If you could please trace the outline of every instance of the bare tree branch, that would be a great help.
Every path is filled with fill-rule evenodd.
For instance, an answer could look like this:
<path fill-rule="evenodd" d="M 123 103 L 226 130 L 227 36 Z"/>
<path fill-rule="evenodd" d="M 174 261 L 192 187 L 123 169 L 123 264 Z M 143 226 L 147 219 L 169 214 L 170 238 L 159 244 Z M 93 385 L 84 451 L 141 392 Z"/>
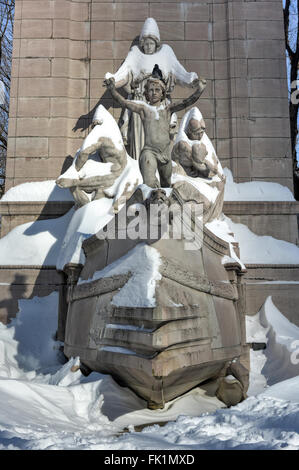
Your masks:
<path fill-rule="evenodd" d="M 290 118 L 291 145 L 293 166 L 294 188 L 294 193 L 297 200 L 299 199 L 299 174 L 297 150 L 298 136 L 298 117 L 299 105 L 298 100 L 292 99 L 292 92 L 298 89 L 297 81 L 298 79 L 299 53 L 299 0 L 285 0 L 285 4 L 283 12 L 284 16 L 285 40 L 285 45 L 289 61 L 290 70 L 289 71 L 290 82 L 289 86 L 290 92 L 289 110 Z"/>
<path fill-rule="evenodd" d="M 1 88 L 4 84 L 4 99 L 0 103 L 0 198 L 3 192 L 5 177 L 5 168 L 7 148 L 8 129 L 9 111 L 9 98 L 11 74 L 12 52 L 13 30 L 14 10 L 15 0 L 0 0 L 0 76 Z"/>

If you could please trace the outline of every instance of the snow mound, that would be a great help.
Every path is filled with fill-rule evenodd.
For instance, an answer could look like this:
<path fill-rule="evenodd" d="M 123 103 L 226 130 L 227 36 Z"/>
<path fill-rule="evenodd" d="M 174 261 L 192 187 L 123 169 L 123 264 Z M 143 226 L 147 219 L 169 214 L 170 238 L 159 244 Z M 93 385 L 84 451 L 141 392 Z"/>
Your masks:
<path fill-rule="evenodd" d="M 121 274 L 131 273 L 131 277 L 125 285 L 113 298 L 112 303 L 117 306 L 136 307 L 151 307 L 155 306 L 155 293 L 156 281 L 162 278 L 159 269 L 161 262 L 159 252 L 154 248 L 149 246 L 144 243 L 140 243 L 125 255 L 100 271 L 95 272 L 93 278 L 87 281 L 80 280 L 79 283 L 89 282 L 106 277 L 110 277 L 114 275 Z"/>
<path fill-rule="evenodd" d="M 274 304 L 271 297 L 268 297 L 261 309 L 255 316 L 247 316 L 246 321 L 247 341 L 251 343 L 254 342 L 266 344 L 266 349 L 255 351 L 251 350 L 251 373 L 250 386 L 248 392 L 249 395 L 259 393 L 269 386 L 297 376 L 299 376 L 299 327 L 290 322 L 277 308 Z M 290 388 L 291 396 L 292 398 L 292 390 Z"/>
<path fill-rule="evenodd" d="M 135 433 L 130 436 L 134 441 L 134 449 L 146 449 L 217 450 L 265 450 L 276 449 L 295 450 L 299 448 L 299 405 L 293 403 L 261 395 L 257 397 L 251 397 L 240 404 L 229 409 L 220 410 L 198 417 L 194 417 L 183 415 L 178 418 L 175 422 L 171 422 L 161 428 L 154 426 L 144 429 L 142 433 Z M 123 446 L 127 442 L 124 436 L 122 443 Z M 295 383 L 298 389 L 299 382 L 298 377 Z"/>
<path fill-rule="evenodd" d="M 245 266 L 236 253 L 233 244 L 237 242 L 236 238 L 234 236 L 228 222 L 231 220 L 222 215 L 219 218 L 207 223 L 206 226 L 210 231 L 220 238 L 224 240 L 229 243 L 230 255 L 228 256 L 225 255 L 222 259 L 222 265 L 230 262 L 236 262 L 240 265 L 241 269 L 246 269 Z"/>
<path fill-rule="evenodd" d="M 224 168 L 224 173 L 226 177 L 226 182 L 224 196 L 224 201 L 295 201 L 294 197 L 291 191 L 286 187 L 277 183 L 261 181 L 256 181 L 240 183 L 234 183 L 232 173 L 228 168 Z"/>
<path fill-rule="evenodd" d="M 227 223 L 240 247 L 240 256 L 243 263 L 248 264 L 299 264 L 299 247 L 291 243 L 268 236 L 259 236 L 250 231 L 250 229 L 245 225 L 239 223 L 235 223 L 224 215 L 223 218 Z"/>
<path fill-rule="evenodd" d="M 74 209 L 71 209 L 68 213 L 61 217 L 56 219 L 42 220 L 37 221 L 20 225 L 11 230 L 6 236 L 0 239 L 0 265 L 34 265 L 39 266 L 44 265 L 51 266 L 55 266 L 60 252 L 60 248 L 68 225 L 74 213 Z"/>
<path fill-rule="evenodd" d="M 31 300 L 19 300 L 19 311 L 16 318 L 7 326 L 0 323 L 0 378 L 36 380 L 38 375 L 38 371 L 42 369 L 44 374 L 46 369 L 51 370 L 51 366 L 56 366 L 59 359 L 59 348 L 60 344 L 53 339 L 57 329 L 58 292 L 54 292 L 48 296 L 41 298 L 35 297 Z"/>
<path fill-rule="evenodd" d="M 207 396 L 203 390 L 198 388 L 166 404 L 164 410 L 148 410 L 144 401 L 127 388 L 121 387 L 108 375 L 93 373 L 85 378 L 79 370 L 79 358 L 72 358 L 63 365 L 59 350 L 60 343 L 53 340 L 57 322 L 57 293 L 47 297 L 21 301 L 17 318 L 9 325 L 0 325 L 0 449 L 19 450 L 115 450 L 167 449 L 182 450 L 209 449 L 299 449 L 299 407 L 298 398 L 299 376 L 294 377 L 267 388 L 262 394 L 250 397 L 236 407 L 221 409 L 223 405 L 216 399 Z M 249 339 L 263 339 L 263 332 L 271 327 L 280 341 L 286 344 L 286 336 L 297 338 L 298 329 L 287 322 L 268 299 L 261 317 L 263 331 L 259 333 L 257 323 L 251 330 Z M 133 426 L 149 424 L 142 432 L 136 432 Z M 163 428 L 153 423 L 170 421 Z M 274 360 L 273 356 L 265 358 L 267 362 Z M 277 358 L 281 351 L 275 348 Z M 129 432 L 121 433 L 124 428 L 128 428 Z"/>
<path fill-rule="evenodd" d="M 125 198 L 121 199 L 123 194 L 132 191 L 142 180 L 137 161 L 128 156 L 127 164 L 122 173 L 115 181 L 113 185 L 106 190 L 107 197 L 93 201 L 77 210 L 71 209 L 63 216 L 56 219 L 39 220 L 17 226 L 0 240 L 0 265 L 38 265 L 56 266 L 61 269 L 69 262 L 79 263 L 84 261 L 84 255 L 81 249 L 82 242 L 87 238 L 93 235 L 109 222 L 114 215 L 113 205 L 119 203 L 119 210 L 125 202 Z M 34 185 L 38 183 L 27 183 Z"/>
<path fill-rule="evenodd" d="M 24 183 L 16 186 L 10 189 L 5 193 L 1 199 L 1 202 L 12 201 L 73 201 L 73 198 L 69 190 L 60 188 L 57 186 L 55 180 L 48 180 L 48 181 Z"/>

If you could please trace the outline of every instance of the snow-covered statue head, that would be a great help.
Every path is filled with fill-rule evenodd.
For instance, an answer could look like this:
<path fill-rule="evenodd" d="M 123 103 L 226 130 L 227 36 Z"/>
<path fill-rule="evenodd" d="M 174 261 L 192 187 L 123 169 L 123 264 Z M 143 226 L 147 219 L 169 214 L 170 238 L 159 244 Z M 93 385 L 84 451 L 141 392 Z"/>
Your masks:
<path fill-rule="evenodd" d="M 182 120 L 180 128 L 180 135 L 183 139 L 185 134 L 189 140 L 196 141 L 201 140 L 205 132 L 205 123 L 201 112 L 197 107 L 193 107 L 190 111 L 186 113 Z"/>
<path fill-rule="evenodd" d="M 183 118 L 181 124 L 172 153 L 173 160 L 180 164 L 183 168 L 188 176 L 194 177 L 211 178 L 216 175 L 223 175 L 223 171 L 215 153 L 214 147 L 205 132 L 206 128 L 205 122 L 201 113 L 197 107 L 193 107 Z"/>
<path fill-rule="evenodd" d="M 161 47 L 160 40 L 160 35 L 158 26 L 154 18 L 147 18 L 143 26 L 141 33 L 139 37 L 139 45 L 144 54 L 149 55 L 153 54 Z"/>
<path fill-rule="evenodd" d="M 185 128 L 185 132 L 188 138 L 193 141 L 196 140 L 200 141 L 205 133 L 206 127 L 203 117 L 200 119 L 195 116 L 193 118 L 192 114 L 191 116 L 188 123 Z"/>
<path fill-rule="evenodd" d="M 181 122 L 172 152 L 172 159 L 175 163 L 173 170 L 173 187 L 180 190 L 182 199 L 193 196 L 194 200 L 200 200 L 204 203 L 203 210 L 203 219 L 204 223 L 212 220 L 220 215 L 222 211 L 225 177 L 222 167 L 217 157 L 213 145 L 205 131 L 205 123 L 202 115 L 197 107 L 192 107 L 184 116 Z"/>

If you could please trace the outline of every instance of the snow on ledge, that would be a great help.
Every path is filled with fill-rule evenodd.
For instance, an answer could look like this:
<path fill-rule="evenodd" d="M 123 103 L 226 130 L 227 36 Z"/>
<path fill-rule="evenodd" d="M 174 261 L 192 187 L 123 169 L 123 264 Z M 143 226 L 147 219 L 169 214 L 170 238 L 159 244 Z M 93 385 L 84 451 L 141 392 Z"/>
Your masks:
<path fill-rule="evenodd" d="M 241 183 L 235 183 L 231 172 L 228 168 L 224 168 L 226 179 L 224 198 L 225 201 L 295 201 L 293 194 L 288 188 L 277 183 L 261 181 L 256 181 Z M 60 188 L 56 185 L 55 180 L 49 180 L 47 181 L 23 183 L 8 190 L 2 197 L 1 202 L 10 201 L 74 201 L 69 190 Z"/>
<path fill-rule="evenodd" d="M 226 223 L 234 235 L 235 240 L 239 243 L 241 260 L 245 264 L 299 264 L 299 247 L 292 243 L 269 236 L 259 236 L 252 232 L 245 224 L 235 223 L 230 219 L 223 215 L 221 220 Z"/>
<path fill-rule="evenodd" d="M 239 183 L 235 183 L 231 172 L 228 168 L 224 168 L 224 173 L 226 177 L 226 180 L 224 196 L 224 201 L 295 201 L 293 194 L 288 188 L 280 184 L 272 182 L 258 181 Z"/>
<path fill-rule="evenodd" d="M 0 202 L 13 201 L 57 201 L 74 201 L 70 191 L 66 189 L 59 188 L 56 184 L 55 180 L 47 180 L 49 181 L 34 182 L 30 182 L 21 184 L 11 188 L 4 194 L 0 201 Z"/>
<path fill-rule="evenodd" d="M 246 316 L 246 338 L 249 343 L 254 342 L 266 344 L 266 349 L 262 350 L 250 351 L 250 361 L 251 365 L 250 378 L 250 384 L 248 392 L 249 396 L 255 395 L 262 392 L 267 396 L 299 402 L 298 395 L 298 388 L 287 390 L 283 381 L 291 379 L 295 376 L 295 381 L 298 385 L 299 379 L 299 362 L 298 358 L 299 336 L 299 327 L 289 321 L 278 309 L 273 302 L 271 296 L 269 296 L 258 313 L 253 316 Z M 282 390 L 283 396 L 279 395 Z"/>
<path fill-rule="evenodd" d="M 110 277 L 117 274 L 124 274 L 130 272 L 132 275 L 128 281 L 118 292 L 113 298 L 112 304 L 116 306 L 135 307 L 154 307 L 156 304 L 155 295 L 156 281 L 161 280 L 161 275 L 159 271 L 159 267 L 161 263 L 160 254 L 155 248 L 149 246 L 144 243 L 140 243 L 126 254 L 103 269 L 95 273 L 92 279 L 86 280 L 79 280 L 79 284 L 89 282 L 106 277 Z"/>

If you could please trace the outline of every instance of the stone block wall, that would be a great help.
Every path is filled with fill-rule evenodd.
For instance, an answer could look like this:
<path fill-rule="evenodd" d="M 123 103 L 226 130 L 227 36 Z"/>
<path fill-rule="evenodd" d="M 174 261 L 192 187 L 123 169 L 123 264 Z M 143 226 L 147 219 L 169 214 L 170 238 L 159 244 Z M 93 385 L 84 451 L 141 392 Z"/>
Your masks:
<path fill-rule="evenodd" d="M 183 1 L 141 0 L 16 0 L 8 156 L 6 189 L 23 182 L 56 178 L 70 162 L 70 158 L 81 145 L 96 106 L 101 103 L 117 117 L 121 113 L 101 84 L 106 71 L 115 72 L 127 54 L 134 40 L 140 33 L 144 20 L 151 16 L 158 22 L 162 41 L 172 46 L 178 58 L 189 71 L 195 71 L 208 80 L 208 85 L 198 105 L 206 119 L 208 133 L 224 166 L 231 168 L 236 181 L 262 180 L 279 182 L 293 189 L 290 146 L 286 73 L 281 0 L 264 1 L 228 0 L 187 0 Z M 173 96 L 175 100 L 184 96 L 191 91 L 177 87 Z"/>
<path fill-rule="evenodd" d="M 37 296 L 42 297 L 48 296 L 53 292 L 58 292 L 62 299 L 65 291 L 65 277 L 62 273 L 58 273 L 55 267 L 21 266 L 0 266 L 0 322 L 6 324 L 10 322 L 11 318 L 15 317 L 20 309 L 19 300 L 23 299 L 27 300 Z"/>

